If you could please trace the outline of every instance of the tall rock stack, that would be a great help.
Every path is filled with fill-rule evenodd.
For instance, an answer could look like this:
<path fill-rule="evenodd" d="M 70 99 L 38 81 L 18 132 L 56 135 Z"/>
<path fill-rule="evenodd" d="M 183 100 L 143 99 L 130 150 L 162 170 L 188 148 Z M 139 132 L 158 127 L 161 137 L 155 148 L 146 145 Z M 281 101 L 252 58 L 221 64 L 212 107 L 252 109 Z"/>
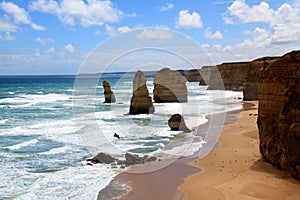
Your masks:
<path fill-rule="evenodd" d="M 152 113 L 154 112 L 154 108 L 152 100 L 150 96 L 149 97 L 149 92 L 146 85 L 146 79 L 145 74 L 141 71 L 139 69 L 135 75 L 135 77 L 133 83 L 133 95 L 131 99 L 130 109 L 129 114 L 147 114 Z"/>
<path fill-rule="evenodd" d="M 153 89 L 154 96 L 154 100 L 156 103 L 171 102 L 187 102 L 187 91 L 186 80 L 179 72 L 173 71 L 168 68 L 163 68 L 165 69 L 160 70 L 156 76 L 155 75 L 154 84 L 154 91 Z"/>
<path fill-rule="evenodd" d="M 273 63 L 272 65 L 262 72 L 259 81 L 259 94 L 258 123 L 260 142 L 260 151 L 265 160 L 271 163 L 280 169 L 286 170 L 295 178 L 300 179 L 300 51 L 294 51 L 285 55 Z"/>
<path fill-rule="evenodd" d="M 111 90 L 111 86 L 110 86 L 109 82 L 105 81 L 103 81 L 104 93 L 105 99 L 104 103 L 115 103 L 116 101 L 115 95 L 114 94 Z"/>

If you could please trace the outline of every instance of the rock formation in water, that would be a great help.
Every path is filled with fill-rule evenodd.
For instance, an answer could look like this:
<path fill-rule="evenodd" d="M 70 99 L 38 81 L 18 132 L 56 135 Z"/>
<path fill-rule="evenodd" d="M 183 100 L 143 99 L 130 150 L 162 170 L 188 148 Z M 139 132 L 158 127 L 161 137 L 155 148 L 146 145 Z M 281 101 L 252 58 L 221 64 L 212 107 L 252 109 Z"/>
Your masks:
<path fill-rule="evenodd" d="M 154 88 L 153 92 L 154 96 L 154 100 L 156 103 L 171 102 L 187 102 L 187 92 L 186 79 L 179 72 L 170 70 L 169 68 L 165 68 L 161 70 L 160 70 L 156 76 L 155 75 L 154 84 Z"/>
<path fill-rule="evenodd" d="M 154 112 L 154 108 L 152 100 L 150 96 L 149 97 L 149 92 L 146 85 L 146 78 L 143 72 L 139 70 L 138 70 L 135 76 L 133 83 L 133 95 L 131 99 L 130 109 L 129 114 L 147 114 L 152 113 Z"/>
<path fill-rule="evenodd" d="M 179 114 L 176 114 L 172 115 L 168 121 L 168 124 L 171 129 L 171 130 L 178 131 L 191 132 L 191 131 L 186 125 L 183 117 L 181 117 L 183 116 Z"/>
<path fill-rule="evenodd" d="M 262 73 L 259 80 L 259 97 L 258 120 L 257 122 L 259 130 L 260 144 L 260 151 L 264 159 L 274 165 L 279 169 L 287 170 L 294 178 L 300 179 L 300 51 L 294 51 L 285 55 L 276 61 L 266 69 Z"/>
<path fill-rule="evenodd" d="M 104 93 L 105 99 L 104 103 L 115 103 L 116 101 L 115 95 L 114 94 L 111 90 L 111 88 L 109 82 L 105 81 L 103 81 Z"/>

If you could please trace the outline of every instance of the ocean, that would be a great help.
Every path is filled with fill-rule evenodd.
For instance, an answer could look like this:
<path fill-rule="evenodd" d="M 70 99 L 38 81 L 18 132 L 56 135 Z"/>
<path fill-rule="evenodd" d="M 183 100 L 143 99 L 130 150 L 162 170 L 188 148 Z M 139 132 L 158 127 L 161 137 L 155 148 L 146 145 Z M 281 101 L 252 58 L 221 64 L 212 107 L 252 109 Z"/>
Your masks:
<path fill-rule="evenodd" d="M 188 127 L 194 128 L 207 122 L 206 115 L 240 109 L 242 108 L 242 93 L 230 91 L 209 91 L 206 86 L 199 86 L 197 82 L 187 82 L 189 94 L 187 103 L 154 103 L 156 113 L 148 115 L 128 115 L 134 74 L 118 73 L 109 73 L 100 75 L 68 76 L 0 76 L 0 199 L 96 199 L 99 190 L 107 185 L 120 172 L 120 168 L 112 168 L 111 165 L 103 164 L 87 165 L 86 159 L 91 157 L 100 152 L 104 152 L 121 159 L 127 151 L 140 155 L 172 155 L 172 159 L 182 156 L 190 156 L 200 149 L 205 142 L 197 133 L 197 129 L 187 134 L 178 134 L 181 132 L 171 131 L 166 122 L 172 114 L 181 113 L 184 117 Z M 112 104 L 104 104 L 102 80 L 108 81 L 116 97 L 117 102 Z M 147 86 L 151 97 L 153 94 L 153 78 L 147 78 Z M 78 92 L 79 89 L 92 87 L 92 95 Z M 118 140 L 113 137 L 113 133 L 118 133 L 122 139 Z M 96 85 L 85 84 L 90 80 L 97 83 Z"/>

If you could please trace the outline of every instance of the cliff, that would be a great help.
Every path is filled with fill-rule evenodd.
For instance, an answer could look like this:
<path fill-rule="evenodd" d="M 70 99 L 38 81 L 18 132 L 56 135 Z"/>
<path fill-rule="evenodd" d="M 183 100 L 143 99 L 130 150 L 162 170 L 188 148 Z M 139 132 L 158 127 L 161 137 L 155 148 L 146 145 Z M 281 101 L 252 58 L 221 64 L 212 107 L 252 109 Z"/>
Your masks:
<path fill-rule="evenodd" d="M 294 178 L 300 179 L 300 99 L 300 51 L 293 51 L 276 60 L 270 66 L 263 70 L 259 79 L 259 86 L 258 95 L 259 99 L 258 118 L 257 122 L 259 130 L 260 144 L 260 151 L 264 159 L 274 165 L 279 169 L 287 170 Z"/>
<path fill-rule="evenodd" d="M 154 112 L 154 108 L 152 100 L 150 96 L 149 97 L 149 92 L 146 85 L 146 79 L 145 74 L 141 71 L 139 69 L 135 75 L 135 77 L 133 83 L 133 95 L 131 99 L 130 109 L 129 114 L 147 114 L 152 113 Z"/>
<path fill-rule="evenodd" d="M 263 70 L 277 60 L 278 60 L 278 57 L 266 57 L 247 62 L 239 62 L 225 63 L 215 66 L 207 66 L 203 67 L 199 70 L 191 70 L 185 75 L 189 81 L 199 81 L 199 85 L 209 85 L 208 90 L 224 90 L 243 91 L 244 100 L 258 100 L 258 80 L 260 75 Z"/>
<path fill-rule="evenodd" d="M 182 75 L 181 73 L 177 71 L 173 71 L 168 68 L 163 68 L 165 69 L 160 70 L 155 77 L 154 82 L 154 88 L 153 92 L 154 96 L 154 100 L 156 103 L 171 102 L 187 102 L 187 92 L 186 79 Z"/>
<path fill-rule="evenodd" d="M 258 100 L 258 86 L 259 78 L 263 70 L 270 66 L 272 63 L 279 59 L 279 57 L 263 57 L 265 58 L 260 58 L 255 60 L 251 62 L 247 72 L 245 80 L 243 83 L 243 92 L 244 100 L 249 101 L 254 100 Z"/>
<path fill-rule="evenodd" d="M 239 62 L 235 63 L 225 63 L 218 65 L 217 66 L 217 70 L 218 69 L 224 84 L 222 87 L 219 82 L 219 74 L 215 72 L 213 72 L 210 76 L 208 89 L 211 90 L 217 90 L 221 89 L 237 91 L 242 91 L 243 89 L 243 83 L 245 82 L 247 74 L 248 71 L 250 66 L 250 62 Z"/>

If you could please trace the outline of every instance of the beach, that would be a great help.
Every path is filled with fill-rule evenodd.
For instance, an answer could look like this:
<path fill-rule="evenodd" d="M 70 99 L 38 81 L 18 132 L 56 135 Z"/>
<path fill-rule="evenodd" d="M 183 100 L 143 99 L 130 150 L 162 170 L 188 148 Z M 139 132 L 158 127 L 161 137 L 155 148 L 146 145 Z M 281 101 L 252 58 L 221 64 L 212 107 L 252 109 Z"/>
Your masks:
<path fill-rule="evenodd" d="M 202 159 L 197 159 L 189 163 L 192 166 L 201 168 L 201 172 L 197 173 L 185 178 L 184 184 L 177 188 L 185 194 L 183 199 L 270 199 L 274 200 L 291 199 L 300 199 L 300 183 L 290 177 L 284 172 L 276 169 L 270 164 L 265 162 L 259 152 L 259 145 L 258 130 L 256 126 L 258 101 L 250 101 L 253 106 L 249 109 L 242 111 L 238 119 L 235 123 L 225 125 L 222 133 L 219 139 L 219 147 L 211 151 L 209 155 Z"/>
<path fill-rule="evenodd" d="M 227 121 L 220 136 L 218 146 L 209 153 L 206 157 L 201 159 L 194 157 L 178 159 L 175 163 L 161 170 L 149 173 L 139 174 L 121 173 L 112 181 L 108 187 L 99 193 L 98 200 L 107 198 L 116 199 L 186 199 L 190 200 L 201 199 L 273 199 L 300 199 L 300 183 L 290 177 L 284 172 L 276 169 L 270 164 L 264 161 L 259 151 L 259 147 L 258 130 L 256 125 L 258 101 L 252 101 L 250 102 L 245 102 L 241 112 L 237 111 L 228 113 Z M 233 122 L 233 118 L 237 116 L 237 120 Z"/>

